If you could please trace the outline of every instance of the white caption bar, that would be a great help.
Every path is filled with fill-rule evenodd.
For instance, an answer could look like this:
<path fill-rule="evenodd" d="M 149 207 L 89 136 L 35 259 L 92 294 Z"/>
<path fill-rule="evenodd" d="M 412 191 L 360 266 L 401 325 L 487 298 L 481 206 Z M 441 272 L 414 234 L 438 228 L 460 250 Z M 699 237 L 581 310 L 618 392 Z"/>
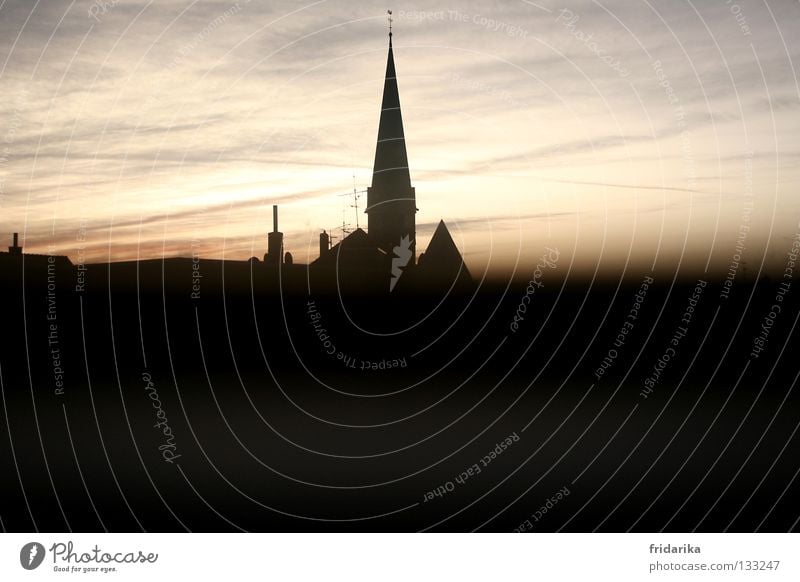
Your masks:
<path fill-rule="evenodd" d="M 579 579 L 624 581 L 737 579 L 783 581 L 800 579 L 798 537 L 790 534 L 472 534 L 5 534 L 0 537 L 0 580 L 41 580 L 60 579 L 83 580 L 253 580 L 398 581 L 419 580 L 568 580 Z"/>

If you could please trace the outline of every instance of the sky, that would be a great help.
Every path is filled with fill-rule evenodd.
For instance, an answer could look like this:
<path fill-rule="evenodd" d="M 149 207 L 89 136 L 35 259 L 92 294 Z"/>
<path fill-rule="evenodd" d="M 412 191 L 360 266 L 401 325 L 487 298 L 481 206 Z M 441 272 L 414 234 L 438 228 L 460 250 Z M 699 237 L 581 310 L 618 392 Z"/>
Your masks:
<path fill-rule="evenodd" d="M 739 254 L 745 259 L 740 276 L 781 268 L 800 228 L 800 89 L 797 64 L 800 51 L 800 3 L 794 0 L 686 1 L 474 1 L 382 3 L 334 1 L 0 0 L 0 237 L 19 231 L 27 252 L 66 254 L 76 263 L 181 256 L 236 259 L 264 256 L 274 203 L 280 206 L 280 228 L 296 262 L 315 260 L 322 228 L 340 238 L 342 225 L 366 227 L 365 194 L 353 208 L 353 193 L 370 185 L 387 51 L 387 7 L 393 10 L 394 49 L 412 182 L 417 192 L 417 248 L 423 250 L 440 218 L 446 221 L 473 274 L 504 272 L 529 273 L 549 247 L 575 272 L 671 270 L 725 273 Z"/>

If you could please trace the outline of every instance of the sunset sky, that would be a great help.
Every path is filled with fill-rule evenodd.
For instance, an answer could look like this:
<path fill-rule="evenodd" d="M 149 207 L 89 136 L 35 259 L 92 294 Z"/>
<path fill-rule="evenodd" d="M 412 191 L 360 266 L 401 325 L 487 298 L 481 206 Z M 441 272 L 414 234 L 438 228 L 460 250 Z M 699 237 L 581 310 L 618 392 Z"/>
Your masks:
<path fill-rule="evenodd" d="M 407 2 L 391 6 L 374 2 L 321 1 L 313 3 L 278 1 L 0 0 L 0 236 L 19 231 L 28 252 L 68 254 L 74 262 L 200 254 L 212 258 L 244 259 L 265 254 L 272 204 L 280 204 L 281 229 L 297 263 L 317 258 L 317 233 L 354 223 L 353 174 L 359 191 L 370 184 L 387 48 L 387 7 L 394 11 L 394 48 L 412 181 L 417 193 L 417 247 L 423 250 L 440 218 L 447 222 L 472 271 L 517 269 L 526 274 L 547 246 L 559 249 L 575 269 L 675 267 L 727 271 L 743 224 L 747 268 L 756 273 L 763 259 L 781 268 L 800 221 L 800 2 L 790 0 L 689 2 L 615 1 Z M 363 195 L 359 225 L 366 226 Z"/>

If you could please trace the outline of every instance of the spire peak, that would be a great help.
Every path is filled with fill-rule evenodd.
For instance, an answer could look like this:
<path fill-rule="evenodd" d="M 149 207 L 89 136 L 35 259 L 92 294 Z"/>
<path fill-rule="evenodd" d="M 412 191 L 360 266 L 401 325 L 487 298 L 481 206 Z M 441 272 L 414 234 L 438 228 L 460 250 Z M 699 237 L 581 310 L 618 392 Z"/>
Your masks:
<path fill-rule="evenodd" d="M 385 75 L 375 162 L 373 173 L 373 186 L 383 182 L 388 188 L 388 183 L 398 183 L 410 188 L 410 181 L 403 126 L 396 72 L 390 35 Z M 395 190 L 394 186 L 388 190 Z"/>
<path fill-rule="evenodd" d="M 415 224 L 414 217 L 416 210 L 414 189 L 411 185 L 398 88 L 397 77 L 393 55 L 391 30 L 392 12 L 388 10 L 390 33 L 382 100 L 372 179 L 372 183 L 367 192 L 367 210 L 370 235 L 389 253 L 405 237 L 411 241 L 412 257 L 415 252 L 414 240 L 415 234 Z"/>

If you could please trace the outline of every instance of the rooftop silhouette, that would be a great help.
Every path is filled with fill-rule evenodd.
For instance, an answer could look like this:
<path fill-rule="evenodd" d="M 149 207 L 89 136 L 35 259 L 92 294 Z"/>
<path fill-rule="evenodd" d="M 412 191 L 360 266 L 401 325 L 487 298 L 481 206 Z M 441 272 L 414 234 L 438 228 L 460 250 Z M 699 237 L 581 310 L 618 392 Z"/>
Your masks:
<path fill-rule="evenodd" d="M 427 267 L 417 270 L 416 247 L 416 192 L 411 182 L 392 41 L 393 34 L 390 27 L 387 60 L 375 151 L 372 184 L 367 190 L 368 230 L 357 228 L 330 249 L 330 235 L 324 231 L 320 234 L 320 256 L 307 265 L 293 263 L 291 252 L 284 248 L 284 233 L 279 230 L 278 205 L 273 206 L 273 230 L 267 234 L 267 248 L 262 262 L 255 258 L 245 261 L 226 261 L 229 280 L 236 275 L 251 277 L 250 266 L 274 271 L 280 267 L 282 274 L 282 286 L 302 290 L 306 280 L 313 280 L 318 286 L 340 290 L 383 294 L 406 288 L 421 289 L 430 285 L 441 291 L 471 283 L 469 271 L 443 220 L 439 223 L 427 253 Z M 15 232 L 9 251 L 0 255 L 25 257 L 30 268 L 35 267 L 34 257 L 23 253 Z M 178 271 L 191 269 L 193 258 L 167 259 Z M 135 267 L 135 262 L 114 263 L 113 269 L 119 272 Z M 66 256 L 57 259 L 63 268 Z"/>

